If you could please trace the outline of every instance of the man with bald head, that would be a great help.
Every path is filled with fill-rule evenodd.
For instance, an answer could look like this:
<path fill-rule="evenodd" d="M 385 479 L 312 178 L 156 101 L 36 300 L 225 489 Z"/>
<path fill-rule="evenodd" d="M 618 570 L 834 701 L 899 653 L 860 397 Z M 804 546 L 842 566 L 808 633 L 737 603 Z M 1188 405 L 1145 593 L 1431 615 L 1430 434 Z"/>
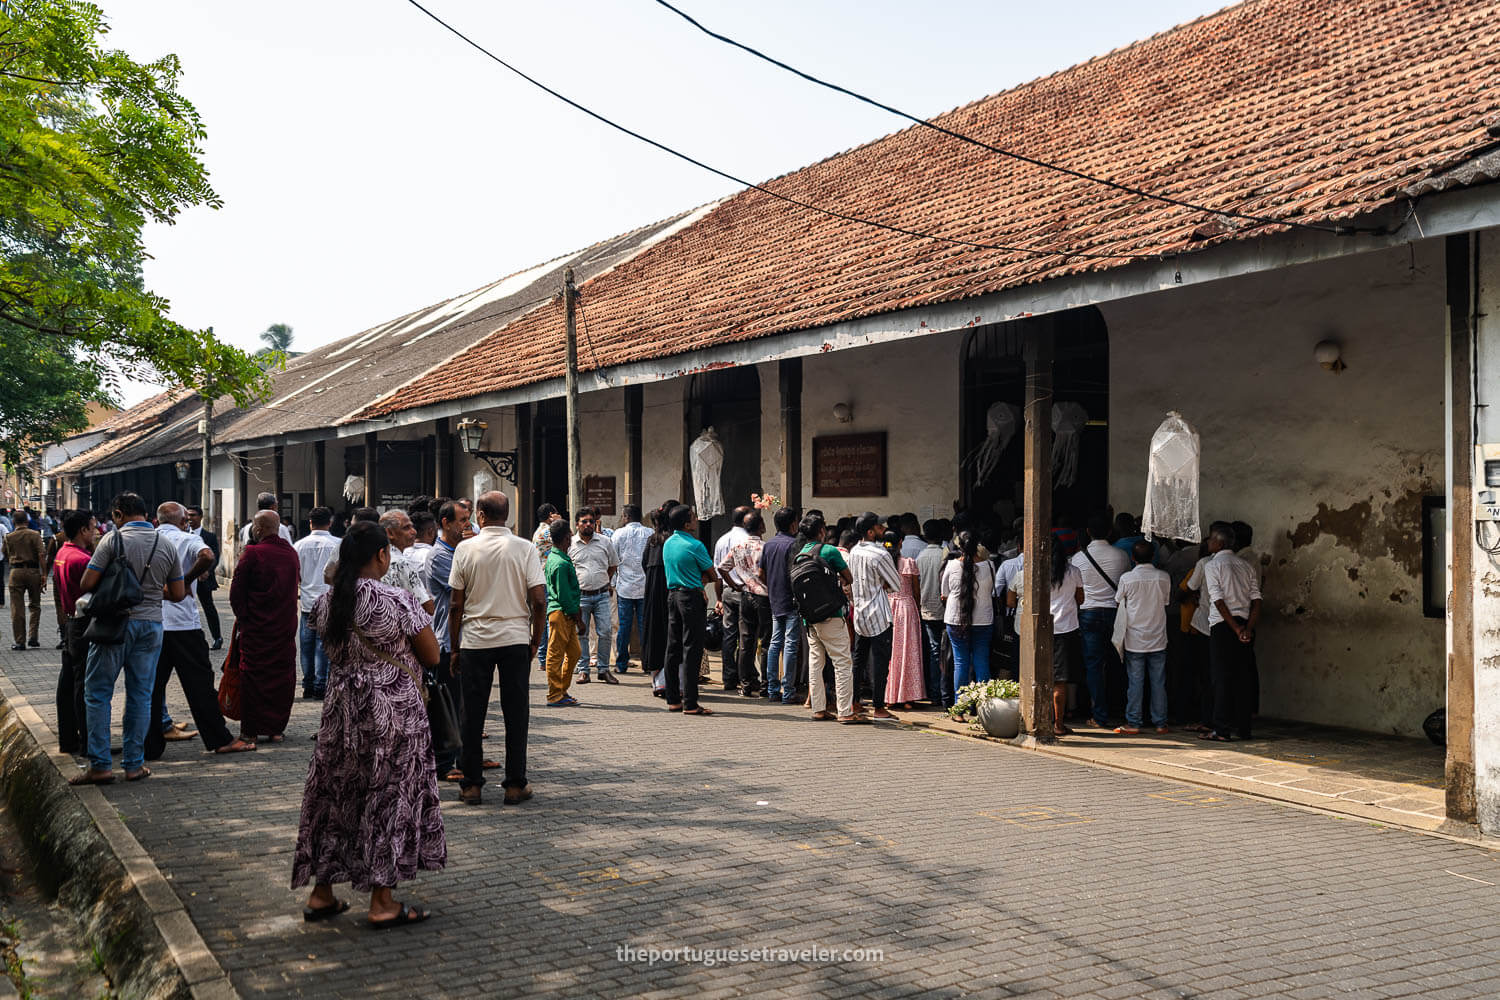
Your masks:
<path fill-rule="evenodd" d="M 510 504 L 504 493 L 492 491 L 476 499 L 480 532 L 455 547 L 449 578 L 449 613 L 450 647 L 455 649 L 463 696 L 461 802 L 479 806 L 484 779 L 481 738 L 493 680 L 498 670 L 506 746 L 504 803 L 514 805 L 532 797 L 526 778 L 526 749 L 529 720 L 528 668 L 541 642 L 545 617 L 545 581 L 535 548 L 506 527 Z"/>
<path fill-rule="evenodd" d="M 226 753 L 255 749 L 232 738 L 219 708 L 208 644 L 200 622 L 195 583 L 214 566 L 213 551 L 186 529 L 186 508 L 169 500 L 157 508 L 158 534 L 161 546 L 176 552 L 183 579 L 184 594 L 180 600 L 165 600 L 162 605 L 163 638 L 156 666 L 150 719 L 157 720 L 162 717 L 168 680 L 175 671 L 201 738 L 207 750 Z M 148 728 L 144 751 L 146 760 L 160 760 L 165 748 L 165 739 L 159 724 Z"/>
<path fill-rule="evenodd" d="M 241 741 L 253 749 L 261 736 L 275 743 L 281 743 L 295 696 L 299 597 L 303 569 L 296 550 L 280 533 L 280 520 L 275 511 L 263 510 L 251 521 L 251 541 L 241 554 L 230 585 L 230 603 L 236 619 L 234 647 L 240 667 Z"/>

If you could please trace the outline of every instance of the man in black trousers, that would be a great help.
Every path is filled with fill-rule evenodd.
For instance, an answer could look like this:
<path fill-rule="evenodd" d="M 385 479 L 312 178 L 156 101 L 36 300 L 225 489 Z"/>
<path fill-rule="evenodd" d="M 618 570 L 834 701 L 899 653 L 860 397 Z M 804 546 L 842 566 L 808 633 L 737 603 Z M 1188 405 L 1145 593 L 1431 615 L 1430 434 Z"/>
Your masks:
<path fill-rule="evenodd" d="M 203 526 L 203 517 L 201 508 L 197 506 L 187 506 L 187 514 L 190 533 L 201 538 L 203 545 L 210 549 L 213 555 L 213 564 L 196 582 L 196 593 L 213 640 L 210 649 L 221 650 L 223 642 L 219 617 L 212 595 L 217 588 L 216 572 L 221 559 L 221 543 L 216 533 Z"/>

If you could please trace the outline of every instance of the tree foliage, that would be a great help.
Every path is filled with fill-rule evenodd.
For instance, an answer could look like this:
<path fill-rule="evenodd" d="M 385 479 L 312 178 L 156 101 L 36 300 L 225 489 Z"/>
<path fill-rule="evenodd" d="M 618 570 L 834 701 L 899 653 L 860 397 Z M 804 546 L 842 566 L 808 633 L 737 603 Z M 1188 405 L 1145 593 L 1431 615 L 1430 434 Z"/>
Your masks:
<path fill-rule="evenodd" d="M 276 323 L 271 325 L 259 335 L 261 340 L 266 344 L 267 349 L 285 354 L 289 352 L 293 338 L 293 329 L 290 325 L 283 323 Z"/>
<path fill-rule="evenodd" d="M 192 330 L 168 318 L 168 301 L 145 288 L 140 271 L 146 222 L 171 224 L 186 207 L 220 205 L 200 158 L 205 131 L 192 104 L 177 91 L 182 66 L 173 54 L 143 64 L 101 44 L 108 28 L 97 6 L 72 0 L 6 0 L 0 3 L 0 349 L 8 366 L 25 357 L 33 367 L 72 360 L 78 370 L 62 398 L 93 398 L 125 376 L 165 384 L 211 388 L 245 406 L 268 392 L 267 376 L 247 352 L 216 341 L 211 330 Z M 82 410 L 40 408 L 26 415 L 16 398 L 0 400 L 0 443 L 10 452 L 27 437 L 36 445 L 75 429 Z"/>

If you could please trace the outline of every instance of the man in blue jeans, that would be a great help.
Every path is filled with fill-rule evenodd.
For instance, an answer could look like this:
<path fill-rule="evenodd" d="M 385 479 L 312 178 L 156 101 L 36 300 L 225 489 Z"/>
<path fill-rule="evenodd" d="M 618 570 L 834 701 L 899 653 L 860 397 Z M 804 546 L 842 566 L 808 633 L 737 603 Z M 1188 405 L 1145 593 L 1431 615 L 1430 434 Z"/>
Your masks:
<path fill-rule="evenodd" d="M 633 630 L 644 641 L 645 591 L 646 579 L 642 561 L 646 546 L 653 532 L 641 523 L 641 512 L 639 506 L 626 504 L 623 508 L 624 523 L 614 532 L 612 539 L 618 560 L 615 582 L 617 610 L 617 630 L 615 644 L 615 672 L 624 674 L 629 666 L 629 647 Z"/>
<path fill-rule="evenodd" d="M 796 704 L 796 680 L 802 630 L 802 623 L 792 599 L 788 574 L 789 562 L 795 546 L 794 528 L 798 520 L 798 511 L 790 508 L 780 508 L 773 517 L 776 535 L 763 544 L 758 571 L 767 588 L 772 618 L 772 626 L 765 667 L 766 681 L 763 696 L 774 702 L 779 701 L 784 704 Z"/>
<path fill-rule="evenodd" d="M 1089 517 L 1087 524 L 1089 544 L 1070 558 L 1071 565 L 1078 569 L 1083 579 L 1085 599 L 1080 611 L 1080 626 L 1083 648 L 1086 685 L 1090 699 L 1092 721 L 1100 728 L 1110 728 L 1107 692 L 1106 670 L 1114 659 L 1112 643 L 1117 606 L 1116 593 L 1119 579 L 1130 567 L 1130 557 L 1109 542 L 1110 519 L 1103 513 Z"/>
<path fill-rule="evenodd" d="M 104 570 L 115 560 L 123 560 L 137 576 L 143 599 L 129 610 L 123 641 L 117 644 L 90 643 L 84 684 L 89 769 L 69 780 L 74 785 L 107 784 L 114 780 L 110 743 L 112 694 L 122 669 L 125 675 L 126 702 L 123 721 L 122 761 L 127 781 L 141 780 L 151 774 L 144 762 L 146 731 L 151 722 L 151 704 L 163 633 L 162 600 L 180 601 L 187 595 L 177 549 L 162 542 L 148 518 L 145 502 L 139 495 L 125 491 L 112 501 L 112 518 L 118 529 L 97 545 L 79 584 L 80 592 L 91 593 L 98 586 Z"/>
<path fill-rule="evenodd" d="M 1158 734 L 1169 733 L 1166 686 L 1167 606 L 1171 598 L 1171 583 L 1168 573 L 1153 566 L 1154 546 L 1142 539 L 1132 545 L 1132 557 L 1136 565 L 1119 579 L 1117 601 L 1123 640 L 1122 645 L 1128 682 L 1126 706 L 1126 725 L 1116 728 L 1115 733 L 1137 735 L 1142 725 L 1142 703 L 1146 676 L 1149 671 L 1151 687 L 1150 706 L 1152 719 Z"/>
<path fill-rule="evenodd" d="M 294 543 L 300 565 L 299 598 L 300 621 L 299 642 L 303 673 L 303 694 L 305 699 L 322 700 L 326 686 L 329 666 L 321 637 L 310 625 L 310 613 L 316 600 L 330 588 L 325 579 L 325 571 L 328 564 L 336 559 L 340 540 L 331 534 L 332 510 L 324 505 L 313 509 L 309 515 L 310 533 Z"/>
<path fill-rule="evenodd" d="M 591 663 L 591 648 L 594 669 L 600 680 L 613 684 L 619 684 L 610 668 L 611 604 L 612 585 L 619 561 L 611 538 L 598 531 L 599 512 L 597 507 L 585 507 L 578 514 L 575 533 L 568 554 L 576 569 L 580 590 L 580 614 L 583 625 L 579 635 L 581 650 L 575 683 L 588 683 Z M 591 620 L 593 636 L 591 645 L 589 633 Z"/>

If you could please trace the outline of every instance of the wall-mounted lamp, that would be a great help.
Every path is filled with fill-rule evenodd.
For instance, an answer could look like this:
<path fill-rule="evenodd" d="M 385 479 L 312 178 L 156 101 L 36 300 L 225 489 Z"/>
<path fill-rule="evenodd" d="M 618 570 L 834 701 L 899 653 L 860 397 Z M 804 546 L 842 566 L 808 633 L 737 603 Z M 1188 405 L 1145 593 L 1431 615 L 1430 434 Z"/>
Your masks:
<path fill-rule="evenodd" d="M 834 405 L 833 410 L 833 415 L 836 421 L 840 423 L 851 423 L 853 418 L 851 404 L 841 402 Z"/>
<path fill-rule="evenodd" d="M 174 465 L 176 475 L 179 481 L 185 482 L 187 480 L 191 467 L 189 462 L 185 461 L 177 461 Z"/>
<path fill-rule="evenodd" d="M 456 423 L 456 429 L 462 451 L 485 461 L 498 477 L 516 484 L 517 451 L 502 452 L 482 450 L 482 441 L 487 428 L 487 422 L 473 418 L 467 418 Z"/>
<path fill-rule="evenodd" d="M 1341 357 L 1341 346 L 1336 340 L 1323 340 L 1315 346 L 1314 354 L 1316 362 L 1325 370 L 1337 374 L 1347 367 Z"/>

